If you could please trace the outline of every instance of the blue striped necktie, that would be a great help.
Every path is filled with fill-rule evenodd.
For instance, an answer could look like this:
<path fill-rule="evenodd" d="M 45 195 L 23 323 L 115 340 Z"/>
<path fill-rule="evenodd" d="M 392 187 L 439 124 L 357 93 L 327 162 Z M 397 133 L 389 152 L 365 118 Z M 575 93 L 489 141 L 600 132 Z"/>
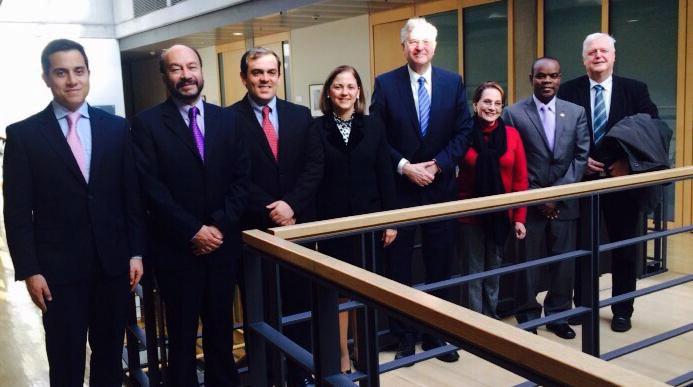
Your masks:
<path fill-rule="evenodd" d="M 419 116 L 420 130 L 422 137 L 426 136 L 429 124 L 430 106 L 430 100 L 428 92 L 425 87 L 425 79 L 422 75 L 418 80 L 419 87 L 418 88 L 418 104 Z"/>
<path fill-rule="evenodd" d="M 607 116 L 603 93 L 604 87 L 598 84 L 594 86 L 595 92 L 595 99 L 593 115 L 593 123 L 594 143 L 597 144 L 605 134 L 605 127 L 607 120 Z"/>

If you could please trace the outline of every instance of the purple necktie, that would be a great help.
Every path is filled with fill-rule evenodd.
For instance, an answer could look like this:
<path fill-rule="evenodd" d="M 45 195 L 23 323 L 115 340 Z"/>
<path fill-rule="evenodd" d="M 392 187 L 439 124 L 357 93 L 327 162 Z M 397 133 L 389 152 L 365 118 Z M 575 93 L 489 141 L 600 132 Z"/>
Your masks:
<path fill-rule="evenodd" d="M 542 125 L 545 132 L 549 147 L 553 151 L 554 146 L 555 132 L 555 114 L 548 106 L 544 105 L 540 107 Z"/>
<path fill-rule="evenodd" d="M 197 117 L 199 110 L 195 105 L 189 109 L 188 114 L 190 124 L 190 128 L 192 132 L 198 151 L 202 160 L 204 161 L 204 136 L 201 131 L 198 125 L 197 121 Z"/>

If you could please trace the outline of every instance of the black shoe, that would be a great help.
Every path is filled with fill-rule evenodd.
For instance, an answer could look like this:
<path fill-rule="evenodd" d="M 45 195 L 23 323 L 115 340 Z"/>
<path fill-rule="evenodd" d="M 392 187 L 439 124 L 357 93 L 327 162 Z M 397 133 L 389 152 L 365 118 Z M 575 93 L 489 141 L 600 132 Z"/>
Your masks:
<path fill-rule="evenodd" d="M 310 376 L 302 380 L 302 381 L 299 385 L 299 386 L 304 387 L 314 387 L 316 384 L 314 377 Z"/>
<path fill-rule="evenodd" d="M 415 351 L 415 345 L 413 341 L 406 340 L 400 342 L 395 355 L 395 361 L 401 358 L 410 356 L 414 355 Z M 411 366 L 414 364 L 410 364 L 406 366 Z"/>
<path fill-rule="evenodd" d="M 630 317 L 614 316 L 611 322 L 611 330 L 617 332 L 624 332 L 628 331 L 632 328 L 631 321 Z"/>
<path fill-rule="evenodd" d="M 566 339 L 575 339 L 576 335 L 575 331 L 566 323 L 559 323 L 557 324 L 547 324 L 546 326 L 549 331 L 551 331 L 559 337 Z"/>
<path fill-rule="evenodd" d="M 440 338 L 430 338 L 422 341 L 422 349 L 425 351 L 444 346 L 448 344 Z M 450 363 L 458 361 L 460 357 L 456 351 L 452 351 L 438 356 L 436 358 L 444 362 Z"/>
<path fill-rule="evenodd" d="M 573 316 L 575 317 L 570 317 L 568 320 L 568 324 L 572 326 L 578 326 L 582 325 L 582 316 Z"/>
<path fill-rule="evenodd" d="M 534 333 L 532 334 L 538 335 L 537 329 L 535 328 L 531 329 L 526 331 L 532 333 Z"/>

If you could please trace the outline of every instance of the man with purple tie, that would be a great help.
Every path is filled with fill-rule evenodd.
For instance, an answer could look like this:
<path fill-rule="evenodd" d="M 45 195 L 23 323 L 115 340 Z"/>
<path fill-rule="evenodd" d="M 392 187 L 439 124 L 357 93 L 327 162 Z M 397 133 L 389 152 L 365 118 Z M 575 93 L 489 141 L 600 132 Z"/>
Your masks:
<path fill-rule="evenodd" d="M 169 346 L 169 361 L 166 380 L 169 386 L 189 387 L 198 385 L 196 370 L 196 343 L 198 319 L 202 319 L 202 330 L 206 386 L 236 386 L 239 382 L 233 356 L 233 327 L 232 314 L 236 275 L 241 248 L 239 220 L 246 204 L 249 164 L 243 135 L 234 125 L 230 112 L 202 100 L 201 93 L 204 84 L 201 59 L 197 51 L 187 46 L 175 45 L 161 53 L 160 70 L 170 96 L 166 101 L 137 115 L 132 124 L 138 167 L 148 210 L 149 252 L 144 262 L 153 267 L 164 302 Z"/>

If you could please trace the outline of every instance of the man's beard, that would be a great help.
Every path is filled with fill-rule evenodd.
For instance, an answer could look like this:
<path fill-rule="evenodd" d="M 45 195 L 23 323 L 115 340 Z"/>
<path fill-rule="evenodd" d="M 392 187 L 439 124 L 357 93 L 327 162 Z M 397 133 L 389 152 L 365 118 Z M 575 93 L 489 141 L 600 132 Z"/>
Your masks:
<path fill-rule="evenodd" d="M 203 89 L 204 85 L 204 81 L 192 81 L 197 87 L 197 92 L 191 95 L 189 94 L 187 95 L 180 92 L 179 89 L 189 84 L 191 84 L 190 80 L 180 80 L 173 88 L 170 82 L 167 82 L 167 87 L 171 95 L 175 98 L 184 101 L 195 101 L 200 95 Z"/>

